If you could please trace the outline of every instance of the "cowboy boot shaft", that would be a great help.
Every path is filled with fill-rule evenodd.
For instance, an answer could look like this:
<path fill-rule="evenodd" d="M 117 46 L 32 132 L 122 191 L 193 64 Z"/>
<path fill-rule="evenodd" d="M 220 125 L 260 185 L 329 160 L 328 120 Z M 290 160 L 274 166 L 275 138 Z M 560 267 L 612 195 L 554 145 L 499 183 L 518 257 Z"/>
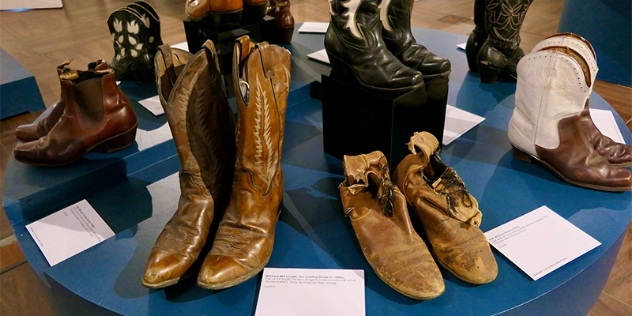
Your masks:
<path fill-rule="evenodd" d="M 343 163 L 345 172 L 343 181 L 339 186 L 340 197 L 345 215 L 349 217 L 353 229 L 364 256 L 380 279 L 395 290 L 408 297 L 415 299 L 429 299 L 439 296 L 445 289 L 441 274 L 426 246 L 413 227 L 408 214 L 406 199 L 398 187 L 390 181 L 387 160 L 381 152 L 377 151 L 368 154 L 355 156 L 344 156 Z"/>
<path fill-rule="evenodd" d="M 413 35 L 411 29 L 411 14 L 414 2 L 411 0 L 383 0 L 380 6 L 380 19 L 382 26 L 382 36 L 387 48 L 405 65 L 422 73 L 424 79 L 429 79 L 439 75 L 447 75 L 451 69 L 451 65 L 448 59 L 437 56 L 428 50 L 425 46 L 418 44 Z"/>
<path fill-rule="evenodd" d="M 533 0 L 487 0 L 486 13 L 486 28 L 489 40 L 495 47 L 506 53 L 517 48 L 519 44 L 520 31 L 529 7 Z"/>
<path fill-rule="evenodd" d="M 363 85 L 373 89 L 389 91 L 406 91 L 423 85 L 423 78 L 421 73 L 402 64 L 387 48 L 382 37 L 382 28 L 379 15 L 378 0 L 330 0 L 330 10 L 331 20 L 325 36 L 324 45 L 333 69 L 344 75 L 354 76 Z"/>
<path fill-rule="evenodd" d="M 281 201 L 283 194 L 283 175 L 281 167 L 281 158 L 287 102 L 290 80 L 290 53 L 284 48 L 264 42 L 258 43 L 251 42 L 247 35 L 237 39 L 234 50 L 233 61 L 233 78 L 238 114 L 236 133 L 236 157 L 232 190 L 230 200 L 218 229 L 211 251 L 204 261 L 198 277 L 198 286 L 210 289 L 222 289 L 242 283 L 257 274 L 264 268 L 271 256 L 274 242 L 275 228 L 282 205 Z"/>
<path fill-rule="evenodd" d="M 475 0 L 474 3 L 473 19 L 475 26 L 466 43 L 466 55 L 468 66 L 471 71 L 477 72 L 478 70 L 476 57 L 487 38 L 486 25 L 486 12 L 487 0 Z"/>

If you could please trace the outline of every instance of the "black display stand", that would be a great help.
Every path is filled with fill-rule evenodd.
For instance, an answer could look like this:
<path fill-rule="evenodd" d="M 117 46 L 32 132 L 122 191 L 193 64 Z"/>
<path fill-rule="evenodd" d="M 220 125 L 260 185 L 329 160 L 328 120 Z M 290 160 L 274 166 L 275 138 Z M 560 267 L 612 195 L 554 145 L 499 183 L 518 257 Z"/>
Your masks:
<path fill-rule="evenodd" d="M 202 46 L 207 39 L 212 40 L 215 46 L 218 57 L 221 72 L 223 75 L 226 88 L 229 97 L 233 97 L 232 80 L 232 60 L 235 40 L 240 37 L 246 35 L 256 42 L 261 42 L 266 41 L 270 43 L 277 43 L 280 34 L 276 28 L 275 18 L 266 15 L 264 18 L 255 21 L 244 19 L 244 23 L 238 27 L 230 29 L 218 29 L 213 27 L 210 21 L 205 20 L 195 21 L 188 19 L 183 21 L 188 48 L 191 53 L 197 52 Z"/>
<path fill-rule="evenodd" d="M 340 76 L 333 71 L 329 76 L 322 74 L 322 86 L 323 144 L 325 152 L 341 160 L 344 155 L 352 155 L 365 154 L 379 149 L 387 158 L 391 167 L 395 167 L 409 152 L 406 146 L 414 132 L 426 131 L 431 133 L 440 140 L 443 136 L 448 90 L 448 76 L 440 76 L 428 81 L 422 87 L 402 93 L 389 93 L 367 88 Z"/>

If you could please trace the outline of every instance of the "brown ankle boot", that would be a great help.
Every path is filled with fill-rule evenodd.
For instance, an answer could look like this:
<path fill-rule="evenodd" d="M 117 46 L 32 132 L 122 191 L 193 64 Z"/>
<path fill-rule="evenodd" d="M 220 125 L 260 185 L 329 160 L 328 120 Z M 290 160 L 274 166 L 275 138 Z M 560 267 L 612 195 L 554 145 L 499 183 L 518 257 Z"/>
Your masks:
<path fill-rule="evenodd" d="M 50 106 L 52 109 L 48 114 L 40 120 L 32 123 L 18 126 L 16 130 L 16 138 L 24 142 L 34 141 L 48 134 L 57 122 L 63 113 L 65 108 L 65 100 L 62 94 L 56 102 Z M 107 69 L 108 67 L 107 63 L 103 60 L 99 60 L 88 65 L 88 71 L 101 70 Z M 73 61 L 69 60 L 56 67 L 58 76 L 60 76 L 65 71 L 67 66 Z"/>
<path fill-rule="evenodd" d="M 237 160 L 235 166 L 232 193 L 227 209 L 221 222 L 210 253 L 205 259 L 198 277 L 198 286 L 210 289 L 223 289 L 242 283 L 257 274 L 265 267 L 272 253 L 276 223 L 280 214 L 283 191 L 283 174 L 280 166 L 284 132 L 285 116 L 290 80 L 290 53 L 284 48 L 264 42 L 258 44 L 251 42 L 247 35 L 238 39 L 235 45 L 233 61 L 233 79 L 238 111 L 237 134 Z"/>
<path fill-rule="evenodd" d="M 178 209 L 159 235 L 147 261 L 142 282 L 144 286 L 151 288 L 162 288 L 176 283 L 183 278 L 197 260 L 207 240 L 216 209 L 224 210 L 230 194 L 235 153 L 234 124 L 233 115 L 221 82 L 221 77 L 214 47 L 212 41 L 207 41 L 203 49 L 191 57 L 188 52 L 163 45 L 159 47 L 155 60 L 156 77 L 159 94 L 173 137 L 181 164 L 179 175 L 181 192 Z"/>
<path fill-rule="evenodd" d="M 390 181 L 387 160 L 381 152 L 376 151 L 369 154 L 354 156 L 344 156 L 345 179 L 339 186 L 340 193 L 345 215 L 349 217 L 364 256 L 380 279 L 396 291 L 408 297 L 419 300 L 431 299 L 443 294 L 445 287 L 441 273 L 423 241 L 415 231 L 410 220 L 405 198 L 399 188 Z"/>
<path fill-rule="evenodd" d="M 46 136 L 34 141 L 17 145 L 14 151 L 14 156 L 18 161 L 30 164 L 50 167 L 64 165 L 76 161 L 93 148 L 102 144 L 107 152 L 116 151 L 134 144 L 137 125 L 137 118 L 127 98 L 117 86 L 113 70 L 111 69 L 84 72 L 68 69 L 59 76 L 62 89 L 61 97 L 66 105 L 63 113 L 59 120 Z"/>
<path fill-rule="evenodd" d="M 439 142 L 432 134 L 425 132 L 413 134 L 408 145 L 411 153 L 400 162 L 394 173 L 394 181 L 402 190 L 409 204 L 412 219 L 421 224 L 429 241 L 437 262 L 459 279 L 472 284 L 482 284 L 492 282 L 497 276 L 498 268 L 487 239 L 479 228 L 482 216 L 476 199 L 470 195 L 461 179 L 453 169 L 443 164 L 438 154 Z"/>
<path fill-rule="evenodd" d="M 290 43 L 292 38 L 295 26 L 295 22 L 290 9 L 290 0 L 270 0 L 270 5 L 269 10 L 267 14 L 275 18 L 275 23 L 277 28 L 280 33 L 279 39 L 283 43 Z"/>

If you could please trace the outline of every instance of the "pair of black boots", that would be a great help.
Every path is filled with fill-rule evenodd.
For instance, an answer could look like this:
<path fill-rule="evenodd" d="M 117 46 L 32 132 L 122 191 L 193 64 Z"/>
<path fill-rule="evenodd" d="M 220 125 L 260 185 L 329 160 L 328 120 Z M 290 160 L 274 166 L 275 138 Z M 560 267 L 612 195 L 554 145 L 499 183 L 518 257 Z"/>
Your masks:
<path fill-rule="evenodd" d="M 331 20 L 325 38 L 324 44 L 333 70 L 340 74 L 356 79 L 360 85 L 376 90 L 388 92 L 404 92 L 423 86 L 425 82 L 439 76 L 447 76 L 452 68 L 449 60 L 435 55 L 422 45 L 418 44 L 412 34 L 410 23 L 413 0 L 330 0 Z"/>
<path fill-rule="evenodd" d="M 156 11 L 149 3 L 139 0 L 117 10 L 111 13 L 107 21 L 108 27 L 113 40 L 114 55 L 113 59 L 108 65 L 114 70 L 117 80 L 150 81 L 154 81 L 154 57 L 159 46 L 163 44 L 161 37 L 160 20 Z"/>

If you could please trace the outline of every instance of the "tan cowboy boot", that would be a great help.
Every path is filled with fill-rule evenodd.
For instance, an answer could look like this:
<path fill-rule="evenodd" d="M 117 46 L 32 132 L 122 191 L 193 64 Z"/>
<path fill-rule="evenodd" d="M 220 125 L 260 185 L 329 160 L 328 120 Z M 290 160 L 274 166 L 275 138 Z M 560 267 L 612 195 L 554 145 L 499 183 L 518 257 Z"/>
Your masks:
<path fill-rule="evenodd" d="M 423 241 L 415 231 L 410 220 L 405 198 L 399 188 L 390 181 L 387 160 L 381 152 L 376 151 L 368 154 L 355 156 L 344 156 L 344 164 L 345 178 L 339 188 L 345 215 L 349 217 L 364 256 L 380 279 L 396 291 L 408 297 L 419 300 L 431 299 L 443 294 L 445 287 L 441 273 Z"/>
<path fill-rule="evenodd" d="M 59 120 L 64 111 L 66 102 L 64 98 L 64 94 L 62 93 L 57 101 L 50 106 L 52 109 L 48 114 L 40 120 L 29 124 L 24 124 L 17 127 L 15 134 L 18 139 L 24 142 L 34 141 L 48 134 L 49 132 Z M 107 69 L 108 67 L 107 63 L 103 60 L 99 60 L 88 64 L 88 71 L 101 70 Z M 73 61 L 69 59 L 57 67 L 57 73 L 59 77 L 66 70 L 68 65 Z"/>
<path fill-rule="evenodd" d="M 179 173 L 181 193 L 177 210 L 161 232 L 149 256 L 142 281 L 143 285 L 150 288 L 162 288 L 176 283 L 183 278 L 197 259 L 207 240 L 216 209 L 223 211 L 230 195 L 235 152 L 234 128 L 233 115 L 221 82 L 221 76 L 214 47 L 212 41 L 207 41 L 203 49 L 191 57 L 188 52 L 176 49 L 171 49 L 166 45 L 160 46 L 155 59 L 156 78 L 159 94 L 173 137 L 181 164 L 181 169 Z"/>
<path fill-rule="evenodd" d="M 233 58 L 233 78 L 238 112 L 237 135 L 237 157 L 235 166 L 232 193 L 230 201 L 220 225 L 210 253 L 205 259 L 198 277 L 198 286 L 210 289 L 222 289 L 242 283 L 260 272 L 265 266 L 270 258 L 273 247 L 276 223 L 281 209 L 281 201 L 283 193 L 283 175 L 281 167 L 281 160 L 287 99 L 289 90 L 291 61 L 289 51 L 279 46 L 251 42 L 247 35 L 236 40 Z"/>
<path fill-rule="evenodd" d="M 398 165 L 394 174 L 394 181 L 402 190 L 409 204 L 412 219 L 420 223 L 431 245 L 431 250 L 440 264 L 458 278 L 472 284 L 482 284 L 492 282 L 497 276 L 498 268 L 487 239 L 479 228 L 482 216 L 476 199 L 470 195 L 461 179 L 453 169 L 442 163 L 438 153 L 439 142 L 432 134 L 425 132 L 413 134 L 408 145 L 411 154 L 407 155 Z"/>

